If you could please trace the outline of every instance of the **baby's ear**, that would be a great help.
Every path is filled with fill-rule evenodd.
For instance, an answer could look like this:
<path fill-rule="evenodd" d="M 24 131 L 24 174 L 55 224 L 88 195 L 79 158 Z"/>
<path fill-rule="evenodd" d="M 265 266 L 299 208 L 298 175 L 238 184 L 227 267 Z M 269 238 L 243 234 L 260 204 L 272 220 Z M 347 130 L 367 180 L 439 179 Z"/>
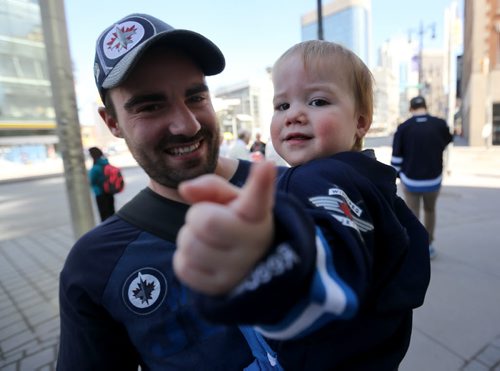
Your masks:
<path fill-rule="evenodd" d="M 363 114 L 359 114 L 358 117 L 357 122 L 356 135 L 358 139 L 362 139 L 367 133 L 370 128 L 371 124 L 371 120 L 367 119 L 369 118 Z"/>

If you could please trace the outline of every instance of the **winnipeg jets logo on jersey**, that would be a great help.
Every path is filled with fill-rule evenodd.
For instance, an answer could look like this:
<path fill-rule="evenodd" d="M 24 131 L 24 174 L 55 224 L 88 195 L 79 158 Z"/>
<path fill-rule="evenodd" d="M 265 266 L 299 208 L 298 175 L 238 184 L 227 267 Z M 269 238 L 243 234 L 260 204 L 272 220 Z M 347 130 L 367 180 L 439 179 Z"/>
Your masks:
<path fill-rule="evenodd" d="M 163 274 L 159 271 L 153 268 L 143 268 L 134 272 L 127 278 L 122 291 L 123 299 L 127 307 L 133 312 L 137 314 L 148 314 L 156 310 L 163 301 L 167 292 L 167 281 Z"/>
<path fill-rule="evenodd" d="M 328 196 L 316 196 L 309 199 L 309 201 L 317 207 L 321 207 L 329 211 L 330 215 L 346 226 L 354 229 L 360 232 L 367 232 L 374 229 L 373 224 L 370 223 L 362 218 L 363 210 L 353 202 L 350 199 L 344 191 L 337 187 L 328 189 Z"/>

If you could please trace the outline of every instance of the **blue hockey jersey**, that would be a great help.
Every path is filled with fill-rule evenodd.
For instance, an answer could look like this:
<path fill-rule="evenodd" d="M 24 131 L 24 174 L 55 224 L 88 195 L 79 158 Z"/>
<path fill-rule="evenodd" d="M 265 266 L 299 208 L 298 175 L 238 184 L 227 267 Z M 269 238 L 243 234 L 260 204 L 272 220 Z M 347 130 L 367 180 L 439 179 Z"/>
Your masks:
<path fill-rule="evenodd" d="M 229 295 L 222 297 L 197 296 L 196 303 L 205 317 L 215 322 L 228 324 L 245 323 L 253 326 L 276 352 L 279 363 L 287 370 L 395 370 L 405 355 L 410 341 L 413 309 L 422 305 L 430 277 L 430 266 L 428 254 L 428 236 L 424 228 L 396 193 L 396 172 L 391 168 L 360 152 L 346 152 L 285 170 L 278 183 L 275 247 L 250 276 Z"/>
<path fill-rule="evenodd" d="M 426 114 L 413 116 L 400 125 L 398 127 L 393 140 L 393 149 L 391 161 L 391 165 L 399 172 L 399 176 L 402 182 L 410 192 L 431 192 L 436 191 L 440 188 L 442 180 L 443 164 L 443 152 L 453 138 L 445 121 L 442 119 Z"/>

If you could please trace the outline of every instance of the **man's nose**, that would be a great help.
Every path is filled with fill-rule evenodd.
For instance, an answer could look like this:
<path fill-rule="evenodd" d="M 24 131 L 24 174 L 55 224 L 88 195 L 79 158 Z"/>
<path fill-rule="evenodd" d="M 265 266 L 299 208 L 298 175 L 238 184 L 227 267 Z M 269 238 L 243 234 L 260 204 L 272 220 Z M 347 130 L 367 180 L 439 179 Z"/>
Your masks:
<path fill-rule="evenodd" d="M 196 116 L 188 107 L 183 104 L 176 106 L 173 110 L 170 118 L 169 131 L 174 135 L 194 136 L 200 129 L 201 125 L 198 120 Z"/>

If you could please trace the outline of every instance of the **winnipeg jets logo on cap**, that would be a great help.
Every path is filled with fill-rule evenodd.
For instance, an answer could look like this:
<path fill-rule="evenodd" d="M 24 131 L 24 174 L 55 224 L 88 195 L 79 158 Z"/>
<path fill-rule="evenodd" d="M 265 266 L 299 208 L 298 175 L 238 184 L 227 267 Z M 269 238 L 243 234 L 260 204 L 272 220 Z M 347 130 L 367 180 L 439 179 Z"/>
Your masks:
<path fill-rule="evenodd" d="M 153 268 L 143 268 L 136 271 L 129 276 L 124 284 L 122 293 L 125 304 L 131 311 L 137 314 L 148 314 L 156 310 L 163 301 L 167 292 L 167 281 L 163 274 L 159 271 Z"/>
<path fill-rule="evenodd" d="M 143 39 L 145 32 L 143 27 L 140 23 L 133 21 L 126 21 L 120 24 L 116 24 L 108 33 L 105 37 L 103 43 L 103 50 L 106 57 L 110 59 L 114 59 L 120 57 L 129 51 Z"/>

